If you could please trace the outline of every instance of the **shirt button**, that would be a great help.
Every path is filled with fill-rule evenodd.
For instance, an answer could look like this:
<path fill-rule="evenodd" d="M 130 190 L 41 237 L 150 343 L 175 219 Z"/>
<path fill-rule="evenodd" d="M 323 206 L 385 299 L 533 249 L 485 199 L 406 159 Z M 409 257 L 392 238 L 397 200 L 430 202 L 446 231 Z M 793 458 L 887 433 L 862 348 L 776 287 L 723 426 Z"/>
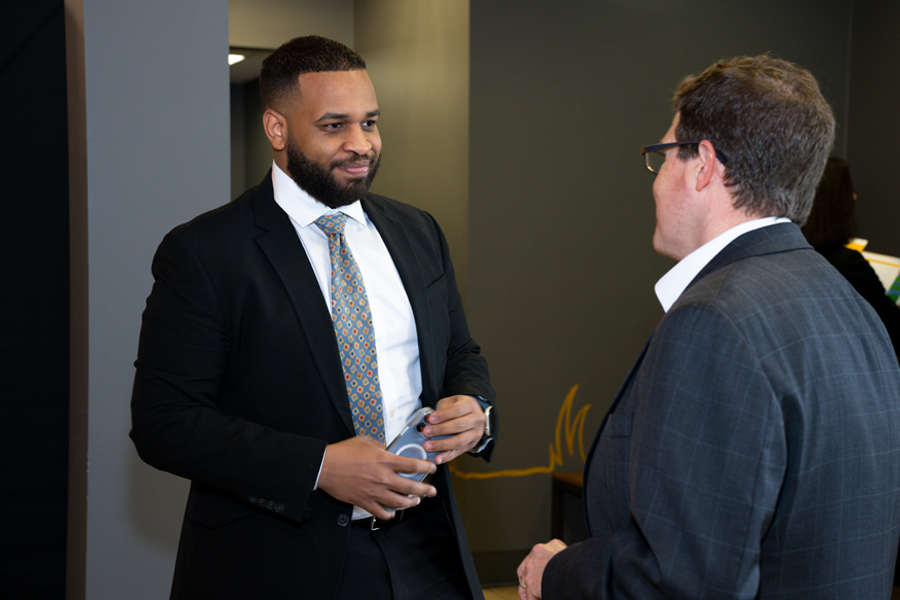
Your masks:
<path fill-rule="evenodd" d="M 395 413 L 395 411 L 393 410 L 390 411 L 390 416 L 393 417 L 394 417 Z"/>

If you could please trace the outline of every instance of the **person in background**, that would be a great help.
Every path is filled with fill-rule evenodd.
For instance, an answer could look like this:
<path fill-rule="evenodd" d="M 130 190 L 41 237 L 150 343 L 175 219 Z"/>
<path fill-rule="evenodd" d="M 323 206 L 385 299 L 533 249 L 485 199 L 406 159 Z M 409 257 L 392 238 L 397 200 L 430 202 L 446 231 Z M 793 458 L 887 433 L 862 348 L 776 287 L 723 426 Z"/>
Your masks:
<path fill-rule="evenodd" d="M 861 253 L 846 246 L 856 235 L 854 216 L 854 205 L 857 197 L 854 192 L 849 167 L 844 159 L 832 156 L 828 160 L 818 188 L 810 215 L 802 229 L 803 234 L 816 251 L 823 255 L 851 284 L 858 293 L 871 304 L 887 329 L 896 354 L 900 357 L 900 308 L 885 294 L 885 290 L 875 271 Z"/>
<path fill-rule="evenodd" d="M 285 43 L 264 60 L 260 81 L 264 109 L 263 126 L 273 149 L 273 167 L 260 184 L 233 201 L 172 230 L 161 243 L 153 261 L 154 284 L 143 315 L 132 402 L 132 439 L 143 461 L 191 480 L 172 588 L 172 599 L 417 599 L 468 600 L 483 599 L 446 464 L 465 451 L 489 459 L 493 446 L 492 389 L 485 360 L 469 332 L 444 235 L 435 220 L 423 210 L 368 192 L 380 162 L 379 105 L 362 57 L 341 43 L 308 35 Z M 422 430 L 424 450 L 436 452 L 436 463 L 392 454 L 385 448 L 421 406 L 434 408 Z M 401 473 L 433 474 L 430 484 L 403 477 Z"/>
<path fill-rule="evenodd" d="M 643 148 L 646 168 L 657 174 L 652 188 L 656 207 L 655 251 L 679 261 L 655 286 L 665 313 L 606 414 L 585 464 L 583 495 L 590 538 L 567 548 L 560 540 L 536 545 L 517 570 L 521 600 L 624 599 L 868 600 L 889 598 L 900 532 L 900 370 L 889 339 L 876 313 L 800 233 L 833 143 L 834 117 L 811 72 L 766 55 L 718 62 L 699 75 L 684 79 L 675 92 L 675 116 L 661 143 Z"/>

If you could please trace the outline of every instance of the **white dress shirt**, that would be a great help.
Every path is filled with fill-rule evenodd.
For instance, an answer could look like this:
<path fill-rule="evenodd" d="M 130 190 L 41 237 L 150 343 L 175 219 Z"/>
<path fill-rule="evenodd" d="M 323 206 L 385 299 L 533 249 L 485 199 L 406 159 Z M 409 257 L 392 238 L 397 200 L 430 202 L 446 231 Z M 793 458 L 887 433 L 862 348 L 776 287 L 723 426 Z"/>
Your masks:
<path fill-rule="evenodd" d="M 345 229 L 346 242 L 362 273 L 372 314 L 385 425 L 385 437 L 387 444 L 398 435 L 414 411 L 421 407 L 420 395 L 422 388 L 417 331 L 412 309 L 398 272 L 382 239 L 358 201 L 338 209 L 331 209 L 310 196 L 273 162 L 272 176 L 275 201 L 288 215 L 300 239 L 317 279 L 326 306 L 330 313 L 331 299 L 331 265 L 328 238 L 315 223 L 321 215 L 342 212 L 348 216 Z M 354 519 L 371 515 L 358 507 L 354 507 Z"/>
<path fill-rule="evenodd" d="M 692 252 L 681 260 L 660 279 L 655 286 L 655 292 L 665 312 L 667 312 L 691 282 L 712 259 L 731 242 L 740 236 L 753 230 L 779 223 L 791 222 L 788 218 L 766 217 L 742 223 L 726 231 Z"/>

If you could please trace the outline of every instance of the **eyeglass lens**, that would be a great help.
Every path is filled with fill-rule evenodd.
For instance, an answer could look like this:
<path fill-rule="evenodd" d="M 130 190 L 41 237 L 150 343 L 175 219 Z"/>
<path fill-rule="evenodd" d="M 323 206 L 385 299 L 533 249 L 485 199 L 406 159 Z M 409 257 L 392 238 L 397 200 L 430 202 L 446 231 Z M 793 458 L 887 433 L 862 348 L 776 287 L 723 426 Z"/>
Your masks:
<path fill-rule="evenodd" d="M 645 155 L 648 167 L 652 172 L 657 173 L 659 172 L 666 158 L 666 153 L 663 149 L 659 151 L 649 152 Z"/>

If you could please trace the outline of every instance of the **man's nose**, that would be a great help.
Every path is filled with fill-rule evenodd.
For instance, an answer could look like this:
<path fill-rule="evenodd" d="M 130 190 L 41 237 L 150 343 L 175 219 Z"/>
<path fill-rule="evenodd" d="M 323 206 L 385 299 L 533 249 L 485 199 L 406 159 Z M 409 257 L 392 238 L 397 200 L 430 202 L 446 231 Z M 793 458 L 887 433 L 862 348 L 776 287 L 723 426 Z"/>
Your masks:
<path fill-rule="evenodd" d="M 359 126 L 347 128 L 347 135 L 343 145 L 343 149 L 348 152 L 353 152 L 359 155 L 367 155 L 373 149 L 374 145 L 371 137 L 373 134 L 364 130 Z"/>

